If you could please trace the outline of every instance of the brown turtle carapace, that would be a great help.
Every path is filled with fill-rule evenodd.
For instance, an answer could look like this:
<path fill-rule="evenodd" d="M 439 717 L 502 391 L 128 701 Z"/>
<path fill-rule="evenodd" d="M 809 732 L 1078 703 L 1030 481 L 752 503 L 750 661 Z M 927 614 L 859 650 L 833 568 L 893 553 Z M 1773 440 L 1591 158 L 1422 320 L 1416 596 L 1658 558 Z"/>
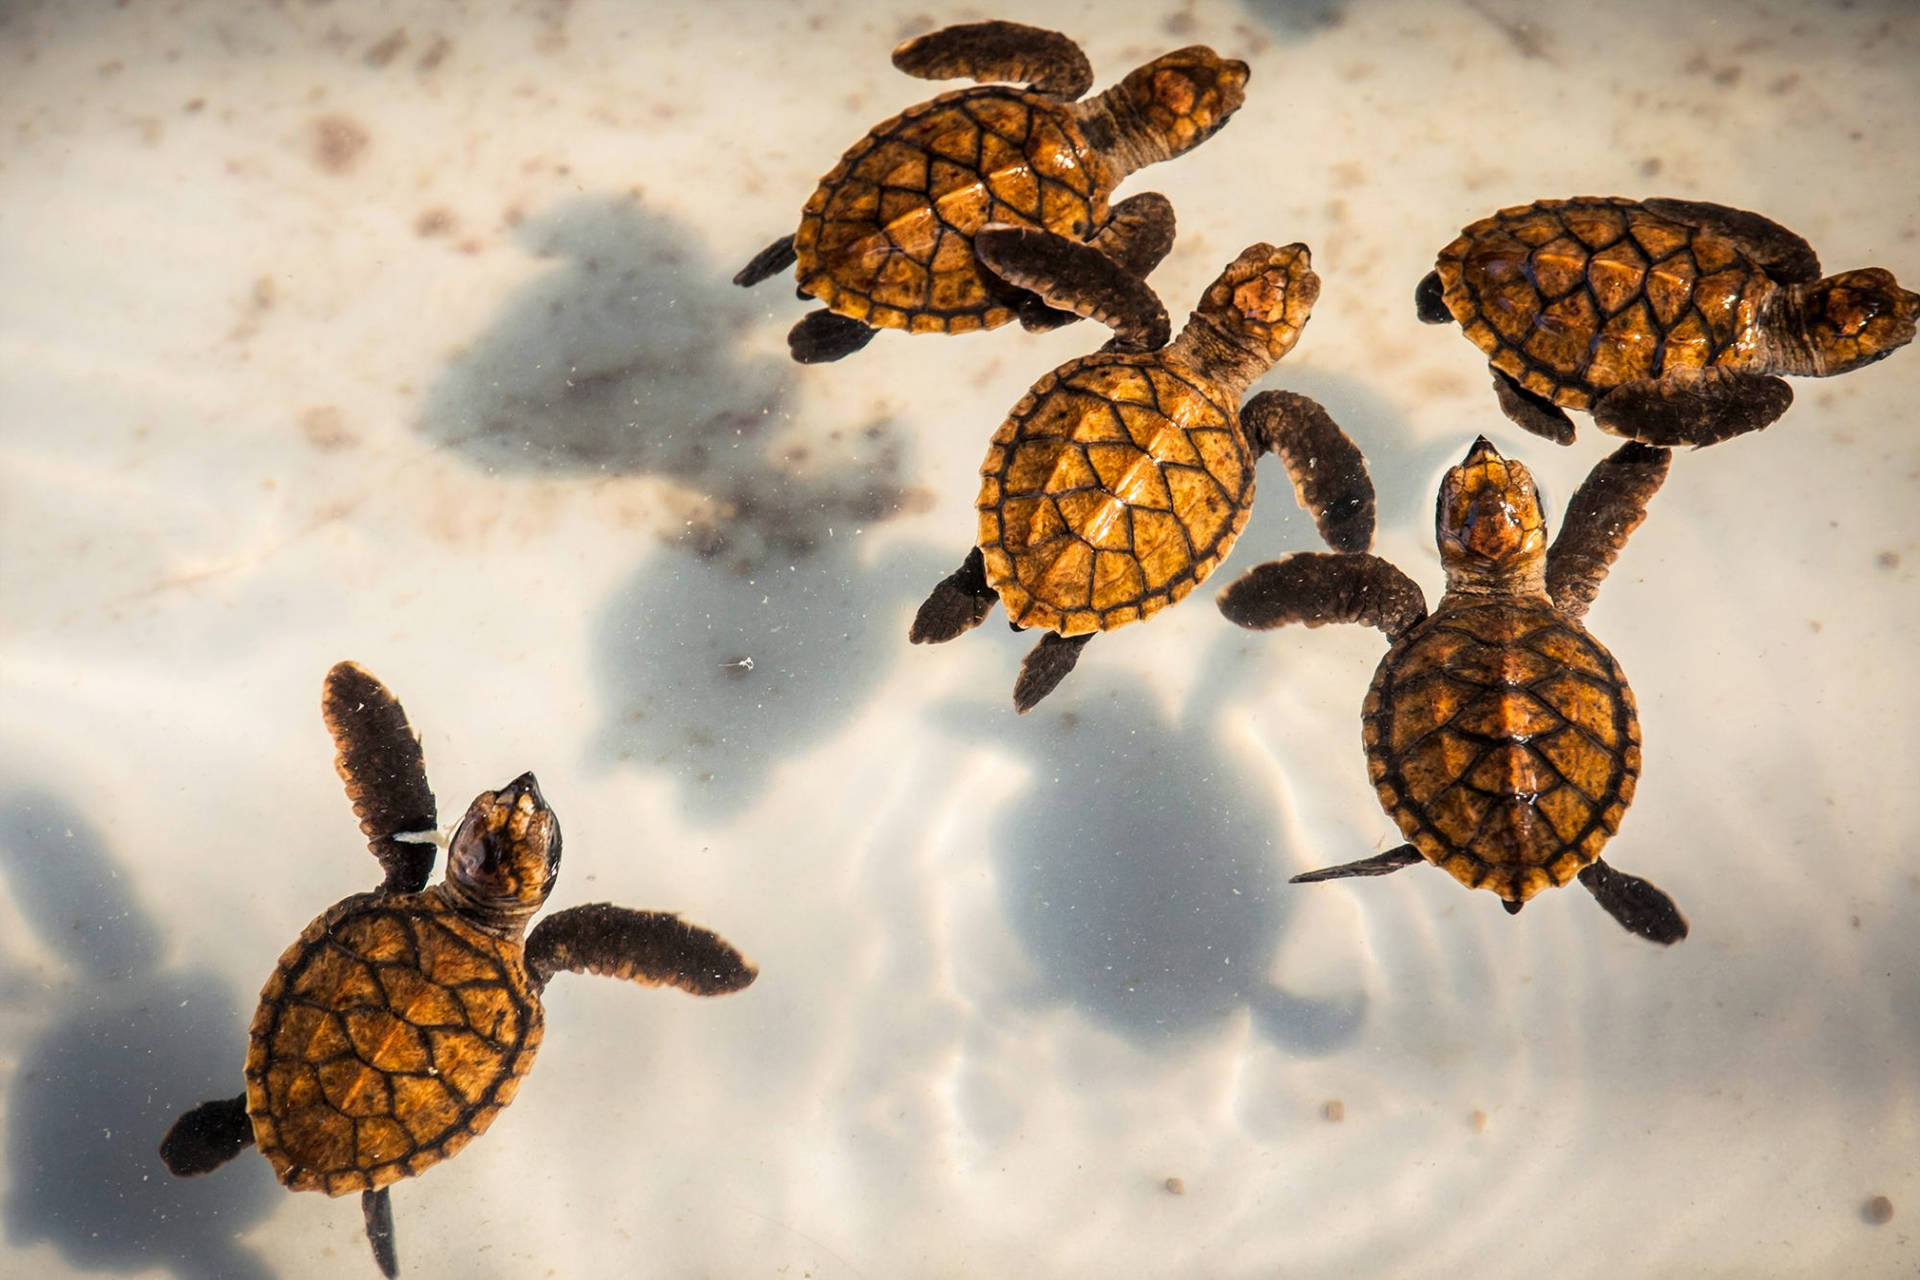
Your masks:
<path fill-rule="evenodd" d="M 315 919 L 285 952 L 264 987 L 251 1027 L 244 1095 L 200 1104 L 174 1124 L 159 1148 L 168 1169 L 181 1176 L 210 1172 L 255 1142 L 289 1189 L 361 1194 L 367 1232 L 382 1273 L 398 1273 L 387 1187 L 458 1152 L 492 1123 L 531 1067 L 544 1030 L 540 992 L 560 970 L 600 974 L 710 996 L 740 990 L 755 978 L 755 968 L 721 937 L 669 914 L 596 904 L 558 911 L 527 929 L 552 888 L 562 854 L 559 824 L 530 772 L 476 798 L 450 840 L 445 880 L 430 887 L 437 821 L 419 744 L 399 703 L 379 681 L 353 663 L 340 663 L 326 676 L 321 709 L 336 746 L 336 766 L 385 878 L 377 890 L 342 900 Z"/>
<path fill-rule="evenodd" d="M 1817 255 L 1804 239 L 1762 216 L 1716 204 L 1680 200 L 1585 197 L 1508 208 L 1470 225 L 1444 250 L 1416 293 L 1417 314 L 1428 323 L 1456 322 L 1489 358 L 1500 406 L 1519 426 L 1561 444 L 1575 438 L 1567 408 L 1588 411 L 1604 431 L 1659 446 L 1707 445 L 1768 426 L 1790 407 L 1793 392 L 1778 375 L 1821 376 L 1843 373 L 1882 358 L 1914 338 L 1920 300 L 1881 268 L 1858 269 L 1823 279 Z"/>
<path fill-rule="evenodd" d="M 1225 557 L 1248 519 L 1254 494 L 1254 463 L 1263 452 L 1277 452 L 1331 546 L 1363 550 L 1372 534 L 1374 495 L 1360 452 L 1316 402 L 1292 392 L 1268 390 L 1240 407 L 1242 392 L 1294 346 L 1320 287 L 1304 245 L 1251 245 L 1210 286 L 1180 336 L 1164 346 L 1164 314 L 1143 287 L 1074 277 L 1070 260 L 1040 270 L 1012 261 L 1044 262 L 1046 254 L 1017 252 L 1029 230 L 992 230 L 980 236 L 980 253 L 1050 302 L 1112 325 L 1117 338 L 1099 353 L 1067 362 L 1036 383 L 996 431 L 981 469 L 976 546 L 921 607 L 909 633 L 913 643 L 945 642 L 982 622 L 997 600 L 1015 628 L 1047 631 L 1024 662 L 1013 693 L 1017 710 L 1027 711 L 1064 679 L 1092 635 L 1144 619 L 1185 597 Z"/>
<path fill-rule="evenodd" d="M 973 247 L 977 234 L 992 225 L 1043 231 L 1051 254 L 1072 256 L 1082 277 L 1098 273 L 1144 279 L 1171 248 L 1175 225 L 1171 204 L 1157 193 L 1138 194 L 1109 208 L 1108 197 L 1122 179 L 1141 167 L 1182 154 L 1218 130 L 1241 104 L 1249 68 L 1199 45 L 1163 55 L 1100 95 L 1077 102 L 1092 84 L 1092 70 L 1080 48 L 1062 34 L 1002 20 L 948 27 L 910 40 L 893 51 L 896 68 L 925 79 L 968 78 L 983 84 L 938 96 L 874 127 L 822 180 L 804 207 L 798 231 L 769 245 L 733 278 L 750 287 L 796 265 L 799 294 L 825 304 L 799 322 L 788 336 L 792 356 L 803 364 L 836 360 L 862 348 L 882 327 L 917 333 L 957 333 L 996 327 L 1018 318 L 1028 329 L 1047 330 L 1077 318 L 981 266 Z"/>
<path fill-rule="evenodd" d="M 1644 880 L 1616 871 L 1599 858 L 1632 799 L 1642 760 L 1635 702 L 1619 665 L 1579 621 L 1668 469 L 1669 451 L 1630 441 L 1598 465 L 1572 498 L 1560 535 L 1549 550 L 1545 522 L 1530 474 L 1482 437 L 1443 481 L 1438 499 L 1437 536 L 1448 588 L 1430 615 L 1419 587 L 1391 563 L 1369 554 L 1302 553 L 1253 568 L 1218 597 L 1223 614 L 1246 628 L 1364 622 L 1391 640 L 1363 706 L 1363 734 L 1369 771 L 1380 801 L 1409 842 L 1375 857 L 1294 877 L 1296 882 L 1384 874 L 1424 861 L 1441 867 L 1469 888 L 1489 889 L 1514 913 L 1536 894 L 1578 878 L 1605 910 L 1631 932 L 1666 945 L 1686 937 L 1687 923 L 1668 896 Z"/>

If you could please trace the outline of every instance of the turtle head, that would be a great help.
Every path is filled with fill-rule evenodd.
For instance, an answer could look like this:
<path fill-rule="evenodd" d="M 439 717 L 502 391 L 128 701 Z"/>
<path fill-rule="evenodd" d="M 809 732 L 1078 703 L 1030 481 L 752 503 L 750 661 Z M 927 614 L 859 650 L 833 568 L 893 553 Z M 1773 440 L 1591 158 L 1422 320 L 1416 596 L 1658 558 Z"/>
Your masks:
<path fill-rule="evenodd" d="M 1879 360 L 1914 339 L 1917 319 L 1920 314 L 1920 296 L 1901 288 L 1891 273 L 1879 267 L 1844 272 L 1807 285 L 1801 299 L 1802 327 L 1811 367 L 1807 372 L 1822 375 L 1844 372 Z"/>
<path fill-rule="evenodd" d="M 1261 242 L 1245 249 L 1206 290 L 1178 342 L 1190 349 L 1187 353 L 1223 381 L 1245 388 L 1294 347 L 1317 299 L 1320 285 L 1306 245 L 1297 243 L 1278 248 Z"/>
<path fill-rule="evenodd" d="M 1543 590 L 1547 540 L 1546 523 L 1533 479 L 1525 465 L 1505 459 L 1485 437 L 1478 438 L 1462 462 L 1449 470 L 1439 490 L 1436 517 L 1437 540 L 1450 590 Z"/>
<path fill-rule="evenodd" d="M 1096 99 L 1116 123 L 1114 146 L 1124 153 L 1118 158 L 1126 172 L 1185 153 L 1217 131 L 1244 102 L 1244 90 L 1251 70 L 1244 61 L 1220 58 L 1211 48 L 1196 45 L 1170 52 L 1137 69 Z"/>
<path fill-rule="evenodd" d="M 451 894 L 474 915 L 494 925 L 521 925 L 545 903 L 556 877 L 563 847 L 558 819 L 544 800 L 533 773 L 526 772 L 496 791 L 483 792 L 475 798 L 449 844 L 446 883 Z"/>

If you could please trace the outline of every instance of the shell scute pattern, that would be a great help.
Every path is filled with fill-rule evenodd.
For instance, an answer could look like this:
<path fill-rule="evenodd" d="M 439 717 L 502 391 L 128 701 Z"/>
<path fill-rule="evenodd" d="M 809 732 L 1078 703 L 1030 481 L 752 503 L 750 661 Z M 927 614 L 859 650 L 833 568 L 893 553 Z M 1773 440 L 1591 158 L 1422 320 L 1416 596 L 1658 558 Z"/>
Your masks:
<path fill-rule="evenodd" d="M 1623 198 L 1584 198 L 1508 208 L 1471 225 L 1439 255 L 1437 267 L 1447 308 L 1493 365 L 1533 392 L 1567 408 L 1590 409 L 1596 397 L 1624 383 L 1718 365 L 1741 368 L 1751 357 L 1760 306 L 1774 285 L 1732 239 L 1714 230 L 1683 225 Z"/>
<path fill-rule="evenodd" d="M 884 122 L 848 151 L 807 201 L 794 242 L 801 288 L 840 313 L 875 327 L 954 333 L 1002 325 L 1014 318 L 1011 288 L 984 273 L 974 257 L 972 236 L 990 223 L 1043 227 L 1082 241 L 1108 219 L 1109 166 L 1093 152 L 1065 106 L 1048 98 L 1001 86 L 987 86 L 950 92 Z"/>
<path fill-rule="evenodd" d="M 1383 659 L 1365 704 L 1364 733 L 1371 776 L 1382 802 L 1420 853 L 1470 887 L 1488 887 L 1515 901 L 1566 882 L 1597 858 L 1631 800 L 1640 766 L 1639 731 L 1632 695 L 1611 655 L 1588 634 L 1559 617 L 1545 600 L 1492 600 L 1447 611 L 1411 631 Z"/>
<path fill-rule="evenodd" d="M 977 528 L 988 579 L 1014 622 L 1075 636 L 1143 619 L 1185 596 L 1211 571 L 1243 527 L 1252 497 L 1253 465 L 1235 415 L 1200 385 L 1165 366 L 1164 356 L 1111 354 L 1074 361 L 1037 386 L 999 428 L 982 469 Z"/>
<path fill-rule="evenodd" d="M 349 898 L 314 921 L 286 953 L 264 989 L 253 1027 L 247 1074 L 247 1101 L 261 1149 L 287 1186 L 338 1194 L 376 1189 L 447 1158 L 484 1130 L 516 1091 L 539 1046 L 543 1019 L 519 965 L 504 956 L 499 942 L 456 918 L 431 890 L 424 894 Z"/>

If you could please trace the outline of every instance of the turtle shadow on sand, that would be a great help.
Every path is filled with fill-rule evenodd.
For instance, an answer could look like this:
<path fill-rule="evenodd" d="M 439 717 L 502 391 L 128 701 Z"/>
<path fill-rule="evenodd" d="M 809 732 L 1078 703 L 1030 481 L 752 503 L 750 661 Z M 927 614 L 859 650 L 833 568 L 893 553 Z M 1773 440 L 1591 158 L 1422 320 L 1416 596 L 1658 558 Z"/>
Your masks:
<path fill-rule="evenodd" d="M 1272 800 L 1217 741 L 1216 713 L 1241 681 L 1240 637 L 1226 634 L 1202 656 L 1206 673 L 1177 720 L 1170 720 L 1135 679 L 1088 669 L 1032 715 L 1015 724 L 1001 706 L 947 706 L 938 713 L 948 729 L 1015 753 L 1030 773 L 1028 784 L 984 823 L 983 842 L 994 854 L 1009 920 L 1043 978 L 1042 999 L 1063 999 L 1142 1046 L 1162 1045 L 1217 1026 L 1245 1005 L 1262 1035 L 1290 1053 L 1329 1054 L 1353 1040 L 1365 1018 L 1364 994 L 1326 1001 L 1292 994 L 1270 977 L 1291 910 L 1284 869 L 1294 862 L 1278 844 Z"/>
<path fill-rule="evenodd" d="M 93 1270 L 131 1272 L 164 1268 L 180 1276 L 268 1280 L 276 1273 L 237 1239 L 267 1215 L 278 1191 L 262 1165 L 249 1176 L 187 1183 L 167 1176 L 156 1149 L 182 1097 L 207 1096 L 229 1083 L 237 1069 L 232 1030 L 242 1014 L 229 985 L 206 972 L 161 970 L 164 939 L 129 891 L 97 832 L 63 800 L 43 791 L 23 789 L 0 795 L 0 861 L 21 916 L 34 923 L 42 941 L 65 960 L 68 972 L 44 986 L 47 1028 L 22 1050 L 8 1105 L 9 1186 L 4 1211 L 8 1240 L 18 1247 L 45 1240 L 73 1266 Z"/>
<path fill-rule="evenodd" d="M 591 750 L 601 759 L 672 774 L 688 809 L 720 817 L 745 808 L 783 754 L 851 717 L 902 641 L 895 615 L 933 566 L 872 571 L 861 560 L 862 531 L 926 500 L 907 485 L 906 450 L 884 415 L 853 422 L 787 416 L 796 373 L 784 355 L 750 355 L 740 341 L 765 318 L 765 303 L 737 289 L 691 231 L 629 196 L 575 199 L 524 224 L 517 238 L 561 266 L 523 286 L 494 323 L 453 361 L 429 395 L 422 430 L 481 467 L 558 475 L 652 475 L 662 480 L 650 525 L 661 544 L 605 606 L 593 661 L 603 688 L 604 721 Z"/>

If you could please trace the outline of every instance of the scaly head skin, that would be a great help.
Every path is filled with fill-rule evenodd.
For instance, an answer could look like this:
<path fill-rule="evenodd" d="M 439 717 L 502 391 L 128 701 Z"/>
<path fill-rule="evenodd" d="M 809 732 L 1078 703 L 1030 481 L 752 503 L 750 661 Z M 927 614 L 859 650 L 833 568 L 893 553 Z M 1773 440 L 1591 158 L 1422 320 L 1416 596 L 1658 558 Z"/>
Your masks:
<path fill-rule="evenodd" d="M 482 793 L 474 799 L 450 843 L 444 891 L 462 915 L 491 932 L 517 934 L 546 901 L 556 878 L 563 845 L 557 817 L 544 801 L 533 774 L 528 771 L 497 791 Z"/>
<path fill-rule="evenodd" d="M 1131 72 L 1120 83 L 1081 105 L 1091 139 L 1105 151 L 1116 170 L 1115 180 L 1140 168 L 1185 153 L 1217 131 L 1244 102 L 1244 89 L 1251 71 L 1245 62 L 1222 58 L 1206 46 L 1191 46 L 1167 54 Z"/>
<path fill-rule="evenodd" d="M 1292 349 L 1310 316 L 1321 284 L 1312 269 L 1308 247 L 1297 243 L 1278 248 L 1260 242 L 1245 249 L 1207 289 L 1183 331 L 1170 348 L 1237 396 Z"/>
<path fill-rule="evenodd" d="M 1479 437 L 1461 464 L 1450 469 L 1439 490 L 1435 530 L 1450 593 L 1544 595 L 1548 531 L 1533 480 L 1525 465 L 1504 459 L 1485 437 Z"/>
<path fill-rule="evenodd" d="M 1891 273 L 1878 267 L 1845 272 L 1791 290 L 1788 307 L 1799 323 L 1782 336 L 1787 349 L 1779 360 L 1780 372 L 1822 376 L 1845 372 L 1879 360 L 1914 339 L 1920 308 L 1920 295 L 1902 289 Z"/>

